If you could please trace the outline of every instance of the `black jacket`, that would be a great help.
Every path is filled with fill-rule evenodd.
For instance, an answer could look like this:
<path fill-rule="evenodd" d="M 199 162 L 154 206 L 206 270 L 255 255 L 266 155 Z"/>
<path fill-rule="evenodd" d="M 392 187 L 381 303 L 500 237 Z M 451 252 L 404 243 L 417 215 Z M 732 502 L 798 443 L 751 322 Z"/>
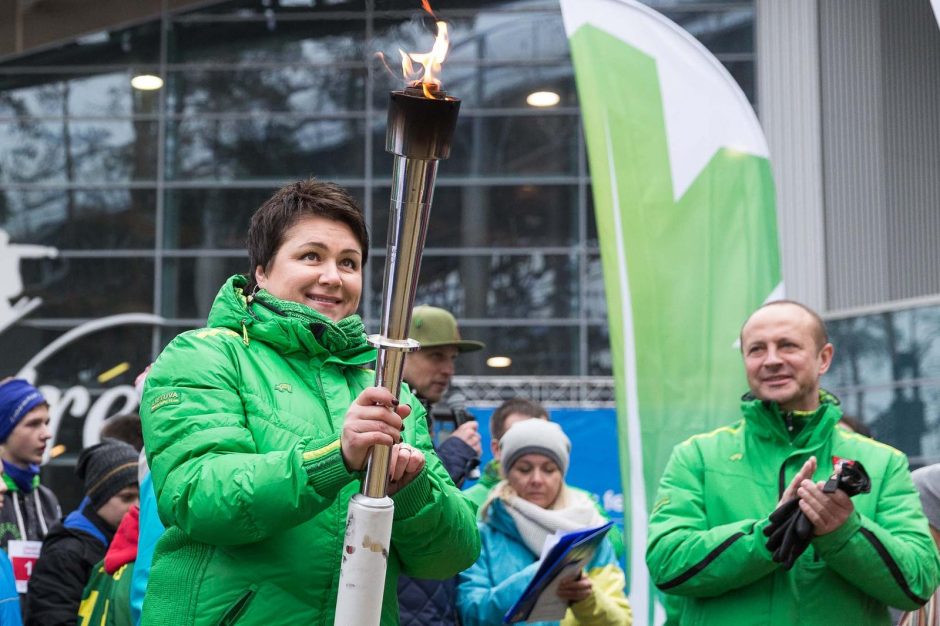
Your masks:
<path fill-rule="evenodd" d="M 456 577 L 443 580 L 418 580 L 400 574 L 398 584 L 398 594 L 401 626 L 453 626 L 459 623 L 456 607 Z M 456 437 L 449 437 L 434 449 L 454 483 L 460 487 L 466 479 L 469 471 L 477 466 L 479 458 L 474 449 Z M 424 403 L 424 399 L 417 396 Z"/>
<path fill-rule="evenodd" d="M 18 490 L 10 489 L 3 497 L 3 506 L 0 510 L 0 548 L 6 551 L 8 543 L 11 539 L 43 540 L 49 530 L 58 523 L 62 516 L 60 507 L 57 499 L 53 492 L 40 484 L 30 493 L 24 493 Z M 16 513 L 18 507 L 22 520 L 22 529 Z M 42 531 L 45 524 L 46 532 Z"/>
<path fill-rule="evenodd" d="M 86 498 L 77 510 L 50 531 L 43 543 L 42 551 L 31 576 L 27 594 L 27 611 L 26 626 L 74 626 L 78 620 L 78 612 L 84 588 L 90 577 L 93 566 L 104 558 L 114 532 L 95 512 Z"/>

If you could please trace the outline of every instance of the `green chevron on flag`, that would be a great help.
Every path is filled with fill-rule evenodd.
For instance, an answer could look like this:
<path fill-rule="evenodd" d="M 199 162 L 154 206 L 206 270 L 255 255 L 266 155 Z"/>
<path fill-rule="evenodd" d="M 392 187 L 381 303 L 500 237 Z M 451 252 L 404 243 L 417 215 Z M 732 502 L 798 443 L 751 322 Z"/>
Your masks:
<path fill-rule="evenodd" d="M 766 143 L 754 113 L 740 89 L 720 63 L 687 32 L 646 6 L 627 0 L 561 0 L 561 4 L 572 53 L 590 165 L 603 268 L 614 368 L 622 478 L 626 503 L 629 592 L 637 626 L 662 620 L 644 563 L 647 513 L 672 447 L 689 436 L 737 420 L 739 399 L 747 389 L 736 341 L 744 317 L 764 301 L 782 297 L 773 184 Z"/>

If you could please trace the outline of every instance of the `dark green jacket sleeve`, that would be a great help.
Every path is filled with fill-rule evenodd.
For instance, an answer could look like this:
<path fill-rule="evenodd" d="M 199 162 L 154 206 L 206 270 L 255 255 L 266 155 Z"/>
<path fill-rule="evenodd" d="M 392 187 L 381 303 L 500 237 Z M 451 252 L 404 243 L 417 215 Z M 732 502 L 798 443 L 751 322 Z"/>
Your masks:
<path fill-rule="evenodd" d="M 813 545 L 827 565 L 865 593 L 888 605 L 907 610 L 915 609 L 926 602 L 940 583 L 940 561 L 909 472 L 907 458 L 896 452 L 889 460 L 880 493 L 856 497 L 876 497 L 878 502 L 877 512 L 872 519 L 856 512 L 837 530 L 814 539 Z"/>
<path fill-rule="evenodd" d="M 685 596 L 704 597 L 716 596 L 749 584 L 773 572 L 779 565 L 773 562 L 771 553 L 766 549 L 762 530 L 768 524 L 768 519 L 746 519 L 710 528 L 705 517 L 703 487 L 704 481 L 701 457 L 693 442 L 685 442 L 675 448 L 665 470 L 650 518 L 646 560 L 654 583 L 664 592 Z"/>
<path fill-rule="evenodd" d="M 400 558 L 403 572 L 411 577 L 427 579 L 444 579 L 455 575 L 475 562 L 480 552 L 480 539 L 476 521 L 476 508 L 457 488 L 434 451 L 428 431 L 424 408 L 408 393 L 403 393 L 403 400 L 410 402 L 413 412 L 406 422 L 404 440 L 422 450 L 426 460 L 425 468 L 412 482 L 392 497 L 395 503 L 392 543 Z"/>
<path fill-rule="evenodd" d="M 196 331 L 178 336 L 159 357 L 149 375 L 141 408 L 145 442 L 161 519 L 167 526 L 176 525 L 193 539 L 215 545 L 234 545 L 255 542 L 303 522 L 330 506 L 341 487 L 354 479 L 342 461 L 337 432 L 321 440 L 299 438 L 294 448 L 259 453 L 247 425 L 248 417 L 238 392 L 240 382 L 237 364 L 230 351 L 239 348 L 239 340 L 222 334 L 210 335 Z"/>

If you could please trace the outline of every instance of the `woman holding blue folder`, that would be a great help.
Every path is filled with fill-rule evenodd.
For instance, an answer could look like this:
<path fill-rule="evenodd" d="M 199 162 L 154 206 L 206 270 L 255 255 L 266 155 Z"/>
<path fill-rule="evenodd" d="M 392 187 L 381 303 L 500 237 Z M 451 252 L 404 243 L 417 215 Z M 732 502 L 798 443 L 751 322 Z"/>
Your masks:
<path fill-rule="evenodd" d="M 568 488 L 564 481 L 570 458 L 570 441 L 557 424 L 538 419 L 529 419 L 513 425 L 499 441 L 504 478 L 492 491 L 480 511 L 481 554 L 475 564 L 459 575 L 458 606 L 463 626 L 489 625 L 502 623 L 506 614 L 521 597 L 538 571 L 545 540 L 559 532 L 570 532 L 604 525 L 607 521 L 600 516 L 592 500 L 581 492 Z M 597 546 L 593 556 L 580 573 L 566 576 L 557 586 L 557 596 L 569 604 L 561 622 L 541 622 L 566 626 L 628 626 L 632 621 L 632 614 L 624 592 L 625 578 L 609 540 L 605 537 Z"/>

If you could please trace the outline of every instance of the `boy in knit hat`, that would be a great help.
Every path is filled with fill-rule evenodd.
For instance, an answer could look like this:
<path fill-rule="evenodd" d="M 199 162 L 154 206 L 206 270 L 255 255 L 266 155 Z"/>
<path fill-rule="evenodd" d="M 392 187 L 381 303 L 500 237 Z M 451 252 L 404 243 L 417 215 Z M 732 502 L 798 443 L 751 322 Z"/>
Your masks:
<path fill-rule="evenodd" d="M 115 440 L 105 440 L 101 443 L 82 450 L 75 471 L 85 483 L 85 497 L 77 510 L 68 515 L 62 523 L 51 530 L 43 543 L 42 551 L 31 577 L 27 598 L 28 610 L 26 623 L 45 626 L 76 624 L 82 593 L 95 564 L 102 560 L 121 520 L 130 507 L 138 503 L 138 453 L 131 445 Z"/>
<path fill-rule="evenodd" d="M 0 548 L 8 551 L 9 540 L 32 541 L 39 542 L 45 537 L 49 530 L 61 517 L 61 510 L 57 499 L 53 492 L 39 484 L 39 467 L 46 449 L 46 443 L 52 436 L 49 427 L 50 416 L 48 404 L 38 389 L 25 380 L 8 378 L 0 383 L 0 457 L 4 468 L 3 479 L 8 489 L 3 496 L 3 505 L 0 511 Z"/>

